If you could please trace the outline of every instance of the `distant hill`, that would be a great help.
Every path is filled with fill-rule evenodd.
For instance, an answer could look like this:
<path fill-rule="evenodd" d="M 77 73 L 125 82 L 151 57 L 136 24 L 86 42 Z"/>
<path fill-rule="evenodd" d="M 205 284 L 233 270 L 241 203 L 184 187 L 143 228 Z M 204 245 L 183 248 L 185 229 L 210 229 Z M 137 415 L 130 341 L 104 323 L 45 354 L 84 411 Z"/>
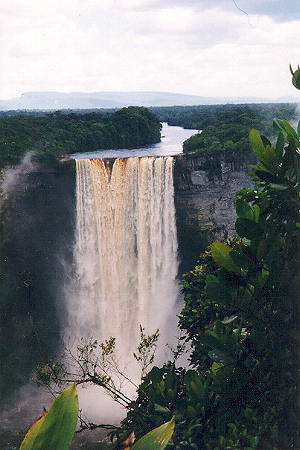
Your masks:
<path fill-rule="evenodd" d="M 148 107 L 152 106 L 197 105 L 231 104 L 260 103 L 293 102 L 297 103 L 297 99 L 287 97 L 273 100 L 271 99 L 255 97 L 208 97 L 182 94 L 165 92 L 150 92 L 106 92 L 84 93 L 75 92 L 71 93 L 49 92 L 28 92 L 23 94 L 18 98 L 7 100 L 0 100 L 0 110 L 35 109 L 49 110 L 66 109 L 84 109 L 107 108 L 118 108 L 126 106 L 144 106 Z"/>

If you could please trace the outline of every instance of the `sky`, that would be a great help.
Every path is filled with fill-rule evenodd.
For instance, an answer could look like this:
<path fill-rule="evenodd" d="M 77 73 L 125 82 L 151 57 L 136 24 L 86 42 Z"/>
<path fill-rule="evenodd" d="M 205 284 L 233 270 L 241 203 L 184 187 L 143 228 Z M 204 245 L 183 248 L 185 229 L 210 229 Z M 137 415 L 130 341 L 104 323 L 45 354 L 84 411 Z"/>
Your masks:
<path fill-rule="evenodd" d="M 300 61 L 300 0 L 41 0 L 0 0 L 0 99 L 13 98 L 30 91 L 86 92 L 109 91 L 163 91 L 208 96 L 254 96 L 276 98 L 283 96 L 297 96 L 297 92 L 291 85 L 291 79 L 288 67 L 290 63 L 295 67 Z"/>

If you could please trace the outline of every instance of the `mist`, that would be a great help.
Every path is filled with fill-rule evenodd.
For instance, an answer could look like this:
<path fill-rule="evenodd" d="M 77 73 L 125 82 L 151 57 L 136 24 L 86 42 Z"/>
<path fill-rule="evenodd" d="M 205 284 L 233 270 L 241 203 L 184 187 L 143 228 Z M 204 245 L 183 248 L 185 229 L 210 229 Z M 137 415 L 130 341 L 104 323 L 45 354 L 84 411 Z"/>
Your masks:
<path fill-rule="evenodd" d="M 21 161 L 17 166 L 8 168 L 3 171 L 2 180 L 0 187 L 1 195 L 2 199 L 0 199 L 0 207 L 3 202 L 9 198 L 11 194 L 15 192 L 18 189 L 22 188 L 23 181 L 25 176 L 36 170 L 38 165 L 33 159 L 35 153 L 32 151 L 28 151 L 23 157 Z"/>

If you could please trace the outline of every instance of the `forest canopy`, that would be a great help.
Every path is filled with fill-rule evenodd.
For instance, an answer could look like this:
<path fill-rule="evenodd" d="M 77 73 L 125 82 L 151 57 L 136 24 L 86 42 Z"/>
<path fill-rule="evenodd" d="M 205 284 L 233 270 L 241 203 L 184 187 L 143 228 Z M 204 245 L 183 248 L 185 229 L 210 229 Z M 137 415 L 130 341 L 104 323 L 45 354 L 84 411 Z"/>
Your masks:
<path fill-rule="evenodd" d="M 157 114 L 161 121 L 166 121 L 170 125 L 175 125 L 203 131 L 189 138 L 184 144 L 183 149 L 187 156 L 197 156 L 205 152 L 214 155 L 214 159 L 218 159 L 222 153 L 225 159 L 231 161 L 236 161 L 253 162 L 253 153 L 248 140 L 248 134 L 251 128 L 257 129 L 266 136 L 270 138 L 274 135 L 272 127 L 272 120 L 273 116 L 292 121 L 295 117 L 295 104 L 258 104 L 244 105 L 240 105 L 210 105 L 162 108 L 153 108 L 152 110 Z"/>
<path fill-rule="evenodd" d="M 288 103 L 263 103 L 261 104 L 234 104 L 212 105 L 181 106 L 163 107 L 154 107 L 149 109 L 156 114 L 161 122 L 166 122 L 170 125 L 181 126 L 185 128 L 202 130 L 216 121 L 222 120 L 225 113 L 239 113 L 244 115 L 253 121 L 252 126 L 256 126 L 261 129 L 262 122 L 271 132 L 272 128 L 272 121 L 273 117 L 283 117 L 287 120 L 294 119 L 296 104 Z M 265 130 L 261 131 L 267 134 Z"/>
<path fill-rule="evenodd" d="M 159 142 L 161 125 L 157 117 L 145 107 L 128 107 L 109 114 L 95 112 L 83 114 L 79 113 L 63 113 L 59 111 L 47 114 L 24 114 L 0 115 L 0 166 L 18 163 L 26 151 L 34 151 L 39 160 L 52 160 L 70 153 L 91 151 L 100 149 L 135 148 Z"/>
<path fill-rule="evenodd" d="M 160 122 L 166 122 L 170 125 L 193 129 L 202 130 L 202 134 L 196 134 L 184 143 L 184 152 L 189 156 L 198 155 L 204 151 L 218 155 L 225 152 L 227 158 L 249 161 L 253 156 L 247 138 L 248 133 L 251 128 L 255 128 L 270 138 L 273 130 L 270 125 L 273 116 L 290 120 L 295 118 L 295 104 L 267 104 L 233 105 L 221 105 L 176 106 L 151 108 L 137 107 L 123 108 L 119 110 L 106 109 L 84 110 L 65 110 L 53 112 L 33 111 L 18 111 L 0 112 L 0 166 L 18 163 L 24 154 L 28 151 L 34 151 L 39 160 L 48 161 L 76 152 L 94 151 L 100 149 L 114 149 L 143 147 L 160 141 Z"/>

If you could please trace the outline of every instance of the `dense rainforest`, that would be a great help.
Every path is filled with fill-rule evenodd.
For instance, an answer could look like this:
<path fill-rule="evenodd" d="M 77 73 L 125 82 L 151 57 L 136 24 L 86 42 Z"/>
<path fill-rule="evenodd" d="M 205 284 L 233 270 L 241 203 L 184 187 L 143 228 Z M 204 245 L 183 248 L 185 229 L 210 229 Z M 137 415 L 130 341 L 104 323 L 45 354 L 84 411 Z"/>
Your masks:
<path fill-rule="evenodd" d="M 239 152 L 239 145 L 235 148 L 232 136 L 242 136 L 245 141 L 241 144 L 240 151 L 247 153 L 252 149 L 258 163 L 251 166 L 255 188 L 241 190 L 236 201 L 236 238 L 222 242 L 216 242 L 200 255 L 197 265 L 185 275 L 182 285 L 185 303 L 180 315 L 179 326 L 185 334 L 182 341 L 191 346 L 190 369 L 179 367 L 175 361 L 169 361 L 160 367 L 154 367 L 143 379 L 138 391 L 138 399 L 129 405 L 129 412 L 122 424 L 124 430 L 134 430 L 139 436 L 175 416 L 176 428 L 168 447 L 175 449 L 239 450 L 244 449 L 278 449 L 299 448 L 299 306 L 299 260 L 300 242 L 299 225 L 300 215 L 299 191 L 300 169 L 299 149 L 300 127 L 296 132 L 286 120 L 273 120 L 273 130 L 262 120 L 256 125 L 268 136 L 276 135 L 276 139 L 269 139 L 252 128 L 257 117 L 251 117 L 251 108 L 246 115 L 244 108 L 236 108 L 210 118 L 204 127 L 203 136 L 192 137 L 186 145 L 197 154 L 207 150 L 214 155 L 230 137 L 233 153 Z M 293 84 L 300 90 L 300 69 L 293 76 Z M 281 117 L 294 118 L 293 107 L 288 111 L 281 111 Z"/>
<path fill-rule="evenodd" d="M 267 136 L 272 137 L 271 117 L 277 117 L 292 121 L 295 117 L 296 104 L 252 104 L 250 105 L 211 105 L 189 106 L 157 107 L 153 108 L 133 107 L 123 108 L 119 110 L 106 109 L 94 110 L 73 110 L 59 111 L 50 113 L 38 111 L 6 111 L 0 112 L 0 166 L 17 163 L 26 151 L 34 151 L 37 159 L 47 161 L 55 159 L 71 153 L 90 151 L 101 149 L 133 148 L 145 146 L 160 141 L 160 128 L 159 121 L 186 128 L 202 130 L 202 134 L 198 133 L 184 143 L 184 152 L 190 156 L 197 155 L 205 151 L 213 155 L 213 159 L 219 159 L 221 154 L 228 160 L 252 161 L 253 157 L 247 138 L 247 134 L 251 128 L 255 128 Z"/>
<path fill-rule="evenodd" d="M 127 107 L 110 114 L 95 112 L 85 114 L 81 113 L 64 113 L 58 112 L 47 114 L 27 113 L 4 114 L 0 115 L 0 166 L 18 163 L 25 152 L 30 151 L 34 152 L 38 160 L 51 160 L 71 153 L 91 151 L 100 149 L 133 148 L 140 147 L 155 143 L 160 141 L 160 123 L 156 116 L 147 109 L 142 107 Z"/>
<path fill-rule="evenodd" d="M 101 137 L 101 148 L 146 145 L 139 134 L 142 126 L 143 137 L 145 123 L 153 123 L 157 133 L 148 132 L 155 143 L 159 137 L 159 120 L 205 131 L 185 143 L 185 151 L 193 156 L 205 150 L 214 155 L 229 142 L 228 153 L 237 159 L 239 151 L 261 161 L 253 170 L 257 188 L 243 191 L 237 204 L 237 231 L 239 238 L 210 249 L 201 255 L 197 266 L 184 277 L 185 306 L 180 316 L 180 325 L 192 347 L 192 371 L 177 367 L 172 361 L 153 369 L 143 380 L 138 392 L 138 400 L 128 406 L 129 413 L 119 433 L 124 434 L 134 429 L 138 436 L 176 415 L 176 430 L 171 448 L 196 448 L 217 449 L 296 448 L 298 436 L 295 424 L 298 411 L 294 405 L 296 381 L 298 341 L 294 326 L 297 314 L 295 303 L 299 286 L 295 274 L 298 269 L 299 237 L 299 157 L 297 151 L 300 137 L 285 124 L 277 122 L 277 142 L 253 135 L 252 143 L 255 153 L 251 153 L 247 138 L 249 129 L 255 127 L 269 137 L 273 134 L 268 120 L 273 115 L 288 119 L 294 119 L 295 109 L 294 105 L 222 105 L 224 106 L 160 108 L 141 126 L 148 114 L 144 108 L 125 108 L 117 112 L 97 113 L 7 114 L 0 115 L 1 142 L 0 165 L 17 163 L 26 150 L 34 150 L 41 160 L 50 160 L 72 152 L 91 150 L 91 142 L 99 149 L 95 136 Z M 60 173 L 34 174 L 25 179 L 24 191 L 16 193 L 9 208 L 2 209 L 1 234 L 1 267 L 2 287 L 1 304 L 2 320 L 0 330 L 2 336 L 1 359 L 6 361 L 0 385 L 1 397 L 26 382 L 37 362 L 43 363 L 55 354 L 60 332 L 56 314 L 61 306 L 55 302 L 59 295 L 55 287 L 64 277 L 63 266 L 58 264 L 59 247 L 62 242 L 70 254 L 73 219 L 66 213 L 74 196 L 72 183 L 68 180 L 69 192 L 65 191 L 66 179 L 73 176 L 66 170 Z M 60 241 L 53 238 L 57 229 L 64 230 Z M 33 222 L 36 209 L 40 212 L 40 220 Z M 22 204 L 28 213 L 24 216 L 17 204 Z M 210 137 L 216 141 L 212 149 Z M 12 235 L 7 234 L 14 223 Z M 118 129 L 122 138 L 117 142 Z"/>
<path fill-rule="evenodd" d="M 185 303 L 180 315 L 179 327 L 185 334 L 174 353 L 174 359 L 159 367 L 154 367 L 144 377 L 138 389 L 138 398 L 127 405 L 128 413 L 115 435 L 126 437 L 133 429 L 138 438 L 163 423 L 175 419 L 175 430 L 167 448 L 180 449 L 239 450 L 299 448 L 299 405 L 297 401 L 299 358 L 298 306 L 300 237 L 299 232 L 300 211 L 299 196 L 300 164 L 298 148 L 300 135 L 286 120 L 273 121 L 274 131 L 262 121 L 258 127 L 269 136 L 275 135 L 276 139 L 270 139 L 251 128 L 249 142 L 258 163 L 252 166 L 252 175 L 256 184 L 254 188 L 240 190 L 236 204 L 236 238 L 222 242 L 216 242 L 200 255 L 197 265 L 185 275 L 182 286 L 185 298 Z M 246 143 L 248 132 L 257 118 L 249 113 L 243 116 L 240 109 L 223 112 L 208 122 L 207 128 L 219 128 L 219 142 L 214 151 L 231 135 L 242 133 Z M 189 369 L 177 365 L 176 358 L 184 343 L 191 347 Z M 88 354 L 98 353 L 97 344 L 85 347 Z M 50 374 L 48 365 L 41 375 Z M 241 147 L 241 151 L 250 154 L 250 149 Z M 100 372 L 97 377 L 102 380 Z"/>
<path fill-rule="evenodd" d="M 270 131 L 273 117 L 284 117 L 287 121 L 294 117 L 296 105 L 285 103 L 263 103 L 261 104 L 241 104 L 209 105 L 187 106 L 157 107 L 150 108 L 150 110 L 156 114 L 162 122 L 166 122 L 170 125 L 179 126 L 186 128 L 202 130 L 214 122 L 218 122 L 223 113 L 231 113 L 235 114 L 236 111 L 252 120 L 252 126 L 259 126 L 260 130 L 263 124 Z M 266 130 L 261 131 L 265 133 Z"/>
<path fill-rule="evenodd" d="M 183 287 L 185 303 L 179 317 L 179 327 L 184 333 L 173 353 L 173 359 L 158 367 L 154 366 L 143 378 L 138 390 L 138 397 L 133 401 L 123 397 L 128 412 L 120 427 L 113 429 L 112 435 L 125 439 L 133 430 L 138 438 L 161 426 L 141 440 L 161 437 L 160 445 L 155 447 L 137 444 L 136 449 L 164 448 L 188 450 L 192 449 L 223 450 L 262 449 L 278 450 L 299 449 L 299 328 L 300 210 L 299 193 L 300 167 L 299 144 L 300 134 L 286 120 L 274 120 L 274 131 L 277 136 L 275 145 L 253 128 L 250 132 L 250 142 L 259 163 L 252 166 L 252 175 L 256 184 L 254 189 L 244 189 L 239 192 L 236 204 L 237 219 L 235 225 L 237 237 L 223 242 L 216 242 L 200 255 L 198 264 L 184 276 Z M 114 389 L 106 372 L 101 370 L 100 355 L 110 355 L 112 344 L 107 341 L 105 346 L 93 340 L 79 348 L 78 364 L 81 376 L 73 378 L 81 383 L 92 382 L 109 390 Z M 61 357 L 39 368 L 40 382 L 60 384 L 63 376 L 69 383 L 72 379 Z M 190 367 L 180 367 L 177 360 L 179 353 L 186 352 L 189 347 Z M 140 350 L 151 348 L 154 337 L 144 335 Z M 122 395 L 119 390 L 114 390 L 117 400 Z"/>
<path fill-rule="evenodd" d="M 253 162 L 253 153 L 247 136 L 251 128 L 257 129 L 266 136 L 270 138 L 274 135 L 272 127 L 272 117 L 284 118 L 286 120 L 294 120 L 296 115 L 296 105 L 292 104 L 254 104 L 252 105 L 224 105 L 188 107 L 161 108 L 155 111 L 161 120 L 167 121 L 171 125 L 178 125 L 187 128 L 194 128 L 203 131 L 194 135 L 184 143 L 184 151 L 187 156 L 199 155 L 204 152 L 209 155 L 216 161 L 221 157 L 226 161 Z"/>

